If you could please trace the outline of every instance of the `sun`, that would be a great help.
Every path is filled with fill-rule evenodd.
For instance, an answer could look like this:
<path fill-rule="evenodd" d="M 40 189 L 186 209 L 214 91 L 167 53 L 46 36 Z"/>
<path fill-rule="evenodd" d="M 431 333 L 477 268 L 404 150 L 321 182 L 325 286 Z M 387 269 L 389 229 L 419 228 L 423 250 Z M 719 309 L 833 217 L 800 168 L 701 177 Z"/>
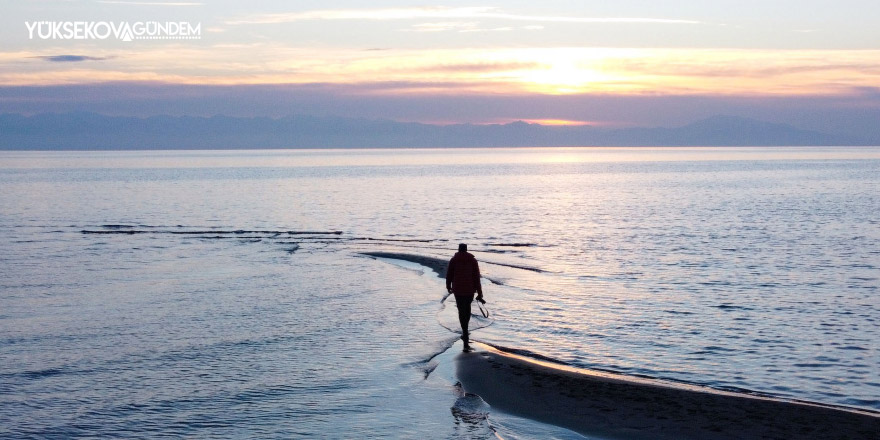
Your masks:
<path fill-rule="evenodd" d="M 554 95 L 619 90 L 624 80 L 620 75 L 602 69 L 603 61 L 615 54 L 609 54 L 607 50 L 586 49 L 545 49 L 538 52 L 530 51 L 521 55 L 522 59 L 529 59 L 537 62 L 535 67 L 515 72 L 511 79 L 522 85 L 527 91 Z"/>

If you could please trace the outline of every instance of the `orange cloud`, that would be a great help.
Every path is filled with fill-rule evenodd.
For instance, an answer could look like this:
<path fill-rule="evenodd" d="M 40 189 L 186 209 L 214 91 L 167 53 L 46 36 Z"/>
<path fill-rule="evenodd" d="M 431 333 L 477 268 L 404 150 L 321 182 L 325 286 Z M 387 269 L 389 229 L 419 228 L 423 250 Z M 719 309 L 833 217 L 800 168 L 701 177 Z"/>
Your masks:
<path fill-rule="evenodd" d="M 0 85 L 34 85 L 92 83 L 109 81 L 146 80 L 186 84 L 226 85 L 235 84 L 377 84 L 368 91 L 373 94 L 465 93 L 561 95 L 591 93 L 634 94 L 793 95 L 834 94 L 862 87 L 876 87 L 880 82 L 880 50 L 621 49 L 617 48 L 488 48 L 417 50 L 390 49 L 378 51 L 290 47 L 268 44 L 202 46 L 181 44 L 144 50 L 77 52 L 83 56 L 104 59 L 99 63 L 48 63 L 43 60 L 60 54 L 52 51 L 0 52 Z"/>
<path fill-rule="evenodd" d="M 460 7 L 456 8 L 440 7 L 413 7 L 409 8 L 342 9 L 314 10 L 298 12 L 250 15 L 226 21 L 232 25 L 255 24 L 270 24 L 317 20 L 402 20 L 425 19 L 482 19 L 537 22 L 579 23 L 661 24 L 692 25 L 703 23 L 695 20 L 648 17 L 603 17 L 526 15 L 506 13 L 495 7 Z"/>
<path fill-rule="evenodd" d="M 574 126 L 597 125 L 603 125 L 601 124 L 597 124 L 591 121 L 580 121 L 560 119 L 522 119 L 523 122 L 549 126 Z"/>

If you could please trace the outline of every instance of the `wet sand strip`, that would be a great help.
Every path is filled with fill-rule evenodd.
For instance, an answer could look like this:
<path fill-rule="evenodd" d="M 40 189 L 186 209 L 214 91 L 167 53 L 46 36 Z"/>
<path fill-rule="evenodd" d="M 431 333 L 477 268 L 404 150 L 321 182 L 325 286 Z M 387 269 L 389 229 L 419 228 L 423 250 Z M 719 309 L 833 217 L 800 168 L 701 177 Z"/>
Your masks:
<path fill-rule="evenodd" d="M 83 234 L 127 235 L 144 234 L 161 234 L 184 235 L 213 235 L 217 236 L 224 235 L 236 235 L 249 234 L 275 236 L 279 236 L 286 235 L 290 236 L 295 235 L 342 235 L 343 231 L 299 231 L 265 230 L 216 230 L 212 229 L 202 230 L 163 230 L 141 229 L 129 229 L 111 228 L 106 230 L 94 230 L 86 229 L 79 231 Z"/>
<path fill-rule="evenodd" d="M 492 406 L 503 411 L 608 439 L 824 439 L 877 439 L 880 434 L 880 413 L 802 402 L 790 401 L 708 389 L 703 387 L 669 384 L 659 381 L 576 369 L 530 359 L 504 352 L 483 344 L 476 344 L 477 351 L 456 356 L 457 375 L 466 392 L 478 394 Z"/>
<path fill-rule="evenodd" d="M 447 265 L 449 260 L 440 258 L 421 255 L 393 252 L 387 252 L 378 251 L 374 252 L 361 252 L 361 255 L 382 258 L 396 259 L 420 264 L 429 268 L 438 273 L 440 278 L 445 278 Z"/>
<path fill-rule="evenodd" d="M 446 268 L 448 264 L 448 259 L 396 252 L 388 252 L 378 251 L 376 252 L 361 252 L 361 255 L 384 258 L 395 259 L 412 262 L 426 266 L 438 273 L 441 278 L 445 278 Z M 526 266 L 514 265 L 481 260 L 479 264 L 488 264 L 502 266 L 541 273 L 546 272 L 540 269 Z M 488 280 L 495 284 L 503 284 L 502 282 L 490 279 Z"/>

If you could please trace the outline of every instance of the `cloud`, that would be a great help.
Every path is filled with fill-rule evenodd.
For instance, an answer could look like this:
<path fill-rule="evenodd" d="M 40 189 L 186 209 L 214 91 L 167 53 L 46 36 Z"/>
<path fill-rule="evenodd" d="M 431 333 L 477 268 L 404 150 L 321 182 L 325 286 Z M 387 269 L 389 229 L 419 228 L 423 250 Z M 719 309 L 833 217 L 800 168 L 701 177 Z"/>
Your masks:
<path fill-rule="evenodd" d="M 545 66 L 536 62 L 476 62 L 472 63 L 444 64 L 435 64 L 423 67 L 422 70 L 429 72 L 456 72 L 481 73 L 504 72 L 545 68 Z"/>
<path fill-rule="evenodd" d="M 516 29 L 512 27 L 498 27 L 497 28 L 493 28 L 471 29 L 467 29 L 458 31 L 464 33 L 487 32 L 508 32 Z"/>
<path fill-rule="evenodd" d="M 451 22 L 435 22 L 416 24 L 412 26 L 412 31 L 423 32 L 438 32 L 454 30 L 475 29 L 478 23 L 474 22 L 463 22 L 453 21 Z"/>
<path fill-rule="evenodd" d="M 461 7 L 457 8 L 435 7 L 415 8 L 342 9 L 314 10 L 301 12 L 251 15 L 227 21 L 227 24 L 262 24 L 285 23 L 312 20 L 404 20 L 427 19 L 488 19 L 535 22 L 581 23 L 656 24 L 701 24 L 702 22 L 694 20 L 641 17 L 592 17 L 507 14 L 494 7 Z"/>
<path fill-rule="evenodd" d="M 601 48 L 582 47 L 554 48 L 468 48 L 417 50 L 411 49 L 369 50 L 359 48 L 288 47 L 277 43 L 248 44 L 189 45 L 170 48 L 158 46 L 120 53 L 113 62 L 86 63 L 112 57 L 113 53 L 97 52 L 93 56 L 29 52 L 0 52 L 0 63 L 10 64 L 31 57 L 49 61 L 45 63 L 29 62 L 16 69 L 0 70 L 0 84 L 11 85 L 67 84 L 127 80 L 161 80 L 174 83 L 227 85 L 236 84 L 407 84 L 403 87 L 371 87 L 370 94 L 460 93 L 563 94 L 596 93 L 631 94 L 718 94 L 748 96 L 844 94 L 853 87 L 877 86 L 880 75 L 880 50 L 826 51 L 782 50 Z"/>
<path fill-rule="evenodd" d="M 71 62 L 94 61 L 100 61 L 110 59 L 114 57 L 98 57 L 79 55 L 54 55 L 52 56 L 36 56 L 31 58 L 44 59 L 42 60 L 53 62 Z"/>
<path fill-rule="evenodd" d="M 96 0 L 97 3 L 108 4 L 121 4 L 128 5 L 151 6 L 202 6 L 206 3 L 198 2 L 158 2 L 138 1 L 116 0 Z"/>
<path fill-rule="evenodd" d="M 866 75 L 876 77 L 880 76 L 880 61 L 875 61 L 871 57 L 875 56 L 876 52 L 859 56 L 857 52 L 848 54 L 812 53 L 770 53 L 756 52 L 750 56 L 746 53 L 733 57 L 711 59 L 707 57 L 701 59 L 671 58 L 620 59 L 606 62 L 604 67 L 632 74 L 648 74 L 656 76 L 685 77 L 767 79 L 789 75 L 826 74 L 830 77 L 836 72 L 851 79 Z"/>
<path fill-rule="evenodd" d="M 531 31 L 536 30 L 540 30 L 544 28 L 543 26 L 535 25 L 516 27 L 506 26 L 502 27 L 484 28 L 479 27 L 479 22 L 472 21 L 468 22 L 458 21 L 446 21 L 442 22 L 432 22 L 416 24 L 412 25 L 410 29 L 402 29 L 402 31 L 427 32 L 444 32 L 453 31 L 461 33 L 494 32 L 502 32 L 513 31 L 518 29 Z"/>

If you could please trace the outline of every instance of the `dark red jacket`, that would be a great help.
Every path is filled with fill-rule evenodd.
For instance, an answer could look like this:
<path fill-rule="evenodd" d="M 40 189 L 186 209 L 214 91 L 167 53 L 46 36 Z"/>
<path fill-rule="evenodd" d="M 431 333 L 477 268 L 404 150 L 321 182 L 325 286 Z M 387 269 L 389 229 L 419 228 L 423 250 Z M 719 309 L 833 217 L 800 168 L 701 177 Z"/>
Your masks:
<path fill-rule="evenodd" d="M 472 295 L 476 292 L 482 294 L 480 279 L 480 273 L 477 261 L 473 255 L 467 252 L 457 252 L 450 261 L 447 268 L 446 277 L 446 284 L 447 290 L 451 289 L 455 295 L 462 295 L 460 296 Z"/>

